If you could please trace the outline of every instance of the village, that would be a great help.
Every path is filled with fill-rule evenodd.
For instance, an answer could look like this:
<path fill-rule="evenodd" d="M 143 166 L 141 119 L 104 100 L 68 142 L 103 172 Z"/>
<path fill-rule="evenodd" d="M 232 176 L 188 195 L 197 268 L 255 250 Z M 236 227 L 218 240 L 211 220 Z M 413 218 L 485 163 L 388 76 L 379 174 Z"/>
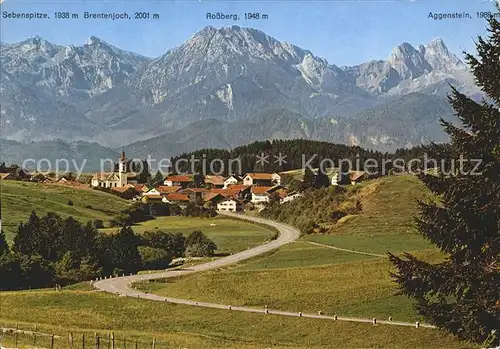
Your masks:
<path fill-rule="evenodd" d="M 260 211 L 272 202 L 282 204 L 293 200 L 304 195 L 301 191 L 283 182 L 285 177 L 289 177 L 289 173 L 271 173 L 257 172 L 224 176 L 218 175 L 197 175 L 193 174 L 167 175 L 159 183 L 139 183 L 137 174 L 129 170 L 129 163 L 123 151 L 116 166 L 117 171 L 101 172 L 96 172 L 82 181 L 67 175 L 52 174 L 52 177 L 39 172 L 33 173 L 28 170 L 15 166 L 11 167 L 4 166 L 0 170 L 0 179 L 5 180 L 13 179 L 31 181 L 49 185 L 61 185 L 101 190 L 109 192 L 126 199 L 144 203 L 157 203 L 174 204 L 183 209 L 191 202 L 221 211 L 234 212 L 243 212 L 247 210 L 255 210 Z M 349 175 L 349 183 L 353 185 L 367 178 L 365 171 L 352 171 Z M 339 185 L 339 173 L 334 170 L 328 178 L 329 185 Z"/>

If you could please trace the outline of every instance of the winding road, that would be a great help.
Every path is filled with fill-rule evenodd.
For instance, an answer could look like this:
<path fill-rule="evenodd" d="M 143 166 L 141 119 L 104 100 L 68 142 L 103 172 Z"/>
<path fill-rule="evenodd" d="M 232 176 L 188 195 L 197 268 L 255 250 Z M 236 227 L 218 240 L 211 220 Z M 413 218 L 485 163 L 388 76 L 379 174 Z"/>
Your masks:
<path fill-rule="evenodd" d="M 276 315 L 312 318 L 345 321 L 382 324 L 417 327 L 426 327 L 433 328 L 434 326 L 425 324 L 391 321 L 385 321 L 373 319 L 335 316 L 329 316 L 321 314 L 312 314 L 297 312 L 290 312 L 271 309 L 264 309 L 235 306 L 181 299 L 167 297 L 146 293 L 136 289 L 132 288 L 132 284 L 136 282 L 165 278 L 170 278 L 223 267 L 257 256 L 294 241 L 299 238 L 300 232 L 295 228 L 285 224 L 257 217 L 245 216 L 238 214 L 224 212 L 219 214 L 230 217 L 267 225 L 276 228 L 280 233 L 277 239 L 250 249 L 209 262 L 193 266 L 188 269 L 179 269 L 149 274 L 141 274 L 118 277 L 111 277 L 95 281 L 92 285 L 96 288 L 103 291 L 125 296 L 155 301 L 159 301 L 180 304 L 219 309 Z"/>

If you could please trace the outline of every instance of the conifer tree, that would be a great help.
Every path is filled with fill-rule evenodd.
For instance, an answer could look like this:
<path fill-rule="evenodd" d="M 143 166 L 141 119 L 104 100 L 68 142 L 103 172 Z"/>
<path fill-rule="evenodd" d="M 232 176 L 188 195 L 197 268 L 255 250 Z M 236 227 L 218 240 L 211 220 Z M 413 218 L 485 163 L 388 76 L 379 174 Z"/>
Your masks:
<path fill-rule="evenodd" d="M 314 172 L 308 167 L 306 167 L 304 171 L 303 179 L 302 184 L 302 190 L 305 190 L 310 189 L 314 187 L 315 177 Z"/>
<path fill-rule="evenodd" d="M 439 196 L 439 203 L 419 203 L 420 214 L 416 221 L 419 232 L 448 256 L 443 262 L 431 264 L 406 253 L 402 258 L 388 254 L 397 270 L 393 275 L 403 293 L 416 300 L 416 309 L 428 321 L 462 338 L 486 345 L 498 345 L 500 326 L 500 266 L 499 262 L 500 248 L 500 36 L 500 23 L 491 17 L 489 21 L 488 38 L 479 37 L 476 45 L 478 58 L 466 53 L 466 59 L 475 77 L 477 85 L 485 92 L 486 98 L 478 103 L 454 89 L 449 99 L 462 125 L 454 125 L 442 120 L 442 125 L 451 138 L 451 155 L 458 165 L 460 155 L 469 160 L 480 159 L 463 163 L 462 169 L 457 165 L 451 175 L 430 176 L 421 174 L 421 179 L 429 189 Z M 439 159 L 441 147 L 431 145 L 426 150 Z"/>
<path fill-rule="evenodd" d="M 26 255 L 31 255 L 36 253 L 36 247 L 41 243 L 40 224 L 40 220 L 35 211 L 32 211 L 27 223 L 20 223 L 17 233 L 14 238 L 13 252 L 20 253 Z"/>
<path fill-rule="evenodd" d="M 6 254 L 8 254 L 10 251 L 9 246 L 6 239 L 6 236 L 3 230 L 0 230 L 0 256 Z"/>

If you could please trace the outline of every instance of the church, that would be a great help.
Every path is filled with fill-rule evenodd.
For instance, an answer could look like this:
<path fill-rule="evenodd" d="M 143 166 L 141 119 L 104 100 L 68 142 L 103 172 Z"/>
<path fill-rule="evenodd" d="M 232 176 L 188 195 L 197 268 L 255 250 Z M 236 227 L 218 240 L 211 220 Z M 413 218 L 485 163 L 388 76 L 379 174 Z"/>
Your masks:
<path fill-rule="evenodd" d="M 108 172 L 96 172 L 93 176 L 91 180 L 91 186 L 94 187 L 110 188 L 117 187 L 124 187 L 130 184 L 136 184 L 136 174 L 128 171 L 128 165 L 124 150 L 119 158 L 118 167 L 118 171 Z"/>

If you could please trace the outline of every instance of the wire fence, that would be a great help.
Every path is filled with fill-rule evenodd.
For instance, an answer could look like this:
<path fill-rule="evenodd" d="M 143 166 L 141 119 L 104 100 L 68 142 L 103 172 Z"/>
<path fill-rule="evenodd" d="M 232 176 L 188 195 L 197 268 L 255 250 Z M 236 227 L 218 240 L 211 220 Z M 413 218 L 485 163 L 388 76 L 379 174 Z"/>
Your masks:
<path fill-rule="evenodd" d="M 68 332 L 64 335 L 60 333 L 56 334 L 39 331 L 37 324 L 31 327 L 23 326 L 23 327 L 16 323 L 15 327 L 0 327 L 0 348 L 11 349 L 39 348 L 50 349 L 137 349 L 165 349 L 172 348 L 172 346 L 153 338 L 149 340 L 142 337 L 128 337 L 124 335 L 117 335 L 113 332 Z"/>

